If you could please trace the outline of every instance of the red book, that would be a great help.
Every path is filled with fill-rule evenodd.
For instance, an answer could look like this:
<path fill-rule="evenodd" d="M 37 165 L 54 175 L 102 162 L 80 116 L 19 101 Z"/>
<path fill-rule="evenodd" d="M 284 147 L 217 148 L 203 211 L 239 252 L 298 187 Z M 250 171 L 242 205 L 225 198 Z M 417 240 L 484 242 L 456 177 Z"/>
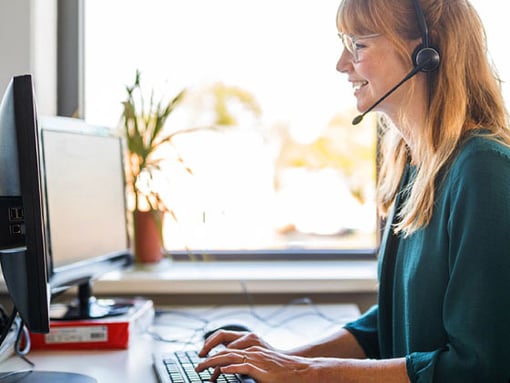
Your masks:
<path fill-rule="evenodd" d="M 133 299 L 133 306 L 127 314 L 97 319 L 77 320 L 51 320 L 50 325 L 50 332 L 46 334 L 30 333 L 31 349 L 64 350 L 110 349 L 124 349 L 128 348 L 131 334 L 144 332 L 151 324 L 154 318 L 154 309 L 152 300 L 140 299 Z"/>

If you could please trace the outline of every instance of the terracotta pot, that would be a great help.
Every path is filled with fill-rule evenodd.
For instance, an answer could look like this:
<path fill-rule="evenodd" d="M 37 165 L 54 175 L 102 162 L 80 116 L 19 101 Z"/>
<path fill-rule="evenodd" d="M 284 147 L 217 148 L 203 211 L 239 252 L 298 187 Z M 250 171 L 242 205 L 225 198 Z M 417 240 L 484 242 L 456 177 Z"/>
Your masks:
<path fill-rule="evenodd" d="M 163 257 L 163 250 L 161 232 L 163 213 L 159 211 L 134 211 L 134 230 L 135 236 L 134 240 L 135 246 L 135 261 L 143 263 L 158 263 Z"/>

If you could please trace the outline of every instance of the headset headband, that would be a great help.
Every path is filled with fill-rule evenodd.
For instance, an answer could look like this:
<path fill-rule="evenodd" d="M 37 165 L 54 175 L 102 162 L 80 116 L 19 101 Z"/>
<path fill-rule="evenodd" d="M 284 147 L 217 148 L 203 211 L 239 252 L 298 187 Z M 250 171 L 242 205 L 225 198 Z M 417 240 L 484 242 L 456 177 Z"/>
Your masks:
<path fill-rule="evenodd" d="M 416 13 L 418 24 L 420 30 L 422 42 L 424 48 L 429 48 L 429 35 L 428 28 L 424 14 L 420 4 L 420 0 L 412 0 Z"/>

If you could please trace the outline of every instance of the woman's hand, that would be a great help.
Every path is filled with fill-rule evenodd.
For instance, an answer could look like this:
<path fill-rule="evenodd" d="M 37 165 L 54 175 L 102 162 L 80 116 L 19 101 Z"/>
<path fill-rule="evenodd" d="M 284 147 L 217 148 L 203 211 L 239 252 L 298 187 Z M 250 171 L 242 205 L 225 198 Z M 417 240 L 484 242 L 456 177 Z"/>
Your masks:
<path fill-rule="evenodd" d="M 244 349 L 234 349 L 228 348 L 217 353 L 197 365 L 197 373 L 208 368 L 214 368 L 215 371 L 211 379 L 213 381 L 222 373 L 230 374 L 234 373 L 248 375 L 254 379 L 259 383 L 270 383 L 291 382 L 296 383 L 303 382 L 316 382 L 315 373 L 320 364 L 317 359 L 312 359 L 287 355 L 259 346 L 254 346 Z M 223 334 L 223 337 L 234 336 L 231 334 Z"/>
<path fill-rule="evenodd" d="M 211 356 L 197 365 L 196 371 L 200 372 L 211 367 L 215 370 L 210 379 L 214 382 L 221 373 L 249 375 L 259 383 L 270 383 L 291 382 L 295 383 L 360 382 L 377 382 L 410 383 L 407 373 L 405 357 L 400 358 L 380 360 L 361 359 L 347 359 L 327 357 L 317 357 L 311 358 L 286 354 L 260 346 L 254 346 L 243 349 L 225 349 Z"/>
<path fill-rule="evenodd" d="M 218 330 L 206 339 L 202 348 L 199 353 L 200 358 L 208 355 L 211 350 L 217 346 L 222 345 L 230 349 L 240 349 L 238 350 L 246 349 L 250 347 L 257 346 L 269 350 L 274 350 L 271 346 L 254 333 L 250 332 L 242 332 L 222 330 Z"/>

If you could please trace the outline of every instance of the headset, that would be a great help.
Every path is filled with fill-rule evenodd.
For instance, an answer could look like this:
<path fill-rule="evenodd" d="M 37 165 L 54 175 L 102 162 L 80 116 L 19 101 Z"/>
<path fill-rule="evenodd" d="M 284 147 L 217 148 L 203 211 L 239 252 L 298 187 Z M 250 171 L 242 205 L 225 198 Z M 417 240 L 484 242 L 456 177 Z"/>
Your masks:
<path fill-rule="evenodd" d="M 399 82 L 364 112 L 353 119 L 352 124 L 356 125 L 360 123 L 365 115 L 378 105 L 390 95 L 404 83 L 421 71 L 422 72 L 430 73 L 438 69 L 441 61 L 439 50 L 429 44 L 429 32 L 425 17 L 419 0 L 412 0 L 415 9 L 419 30 L 420 28 L 421 39 L 421 43 L 417 46 L 412 55 L 413 63 L 413 69 Z"/>
<path fill-rule="evenodd" d="M 421 68 L 420 70 L 424 72 L 431 72 L 439 68 L 440 58 L 439 51 L 435 48 L 430 46 L 429 41 L 429 35 L 428 28 L 424 14 L 420 4 L 420 0 L 412 0 L 416 13 L 418 24 L 420 30 L 422 43 L 416 48 L 412 55 L 414 66 Z"/>

